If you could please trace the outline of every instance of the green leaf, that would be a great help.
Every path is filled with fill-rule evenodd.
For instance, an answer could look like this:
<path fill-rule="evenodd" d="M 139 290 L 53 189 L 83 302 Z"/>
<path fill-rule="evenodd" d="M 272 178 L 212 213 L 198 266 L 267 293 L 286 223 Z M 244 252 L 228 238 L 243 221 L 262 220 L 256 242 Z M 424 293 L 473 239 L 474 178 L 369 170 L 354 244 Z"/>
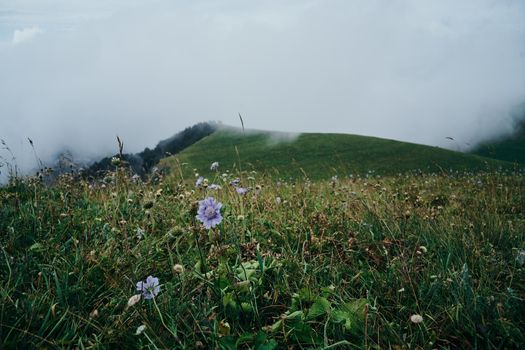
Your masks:
<path fill-rule="evenodd" d="M 40 243 L 34 243 L 34 244 L 30 246 L 29 250 L 32 251 L 37 252 L 41 252 L 45 250 L 45 247 Z"/>
<path fill-rule="evenodd" d="M 278 344 L 277 343 L 274 339 L 268 339 L 267 335 L 265 332 L 259 331 L 255 339 L 254 349 L 257 350 L 272 350 L 276 348 Z"/>
<path fill-rule="evenodd" d="M 328 314 L 331 310 L 331 305 L 329 301 L 325 298 L 321 297 L 318 297 L 312 305 L 308 311 L 307 318 L 307 320 L 311 320 L 323 315 Z"/>
<path fill-rule="evenodd" d="M 223 297 L 223 306 L 225 307 L 229 306 L 231 307 L 235 307 L 236 303 L 234 302 L 233 297 L 231 293 L 226 293 Z"/>
<path fill-rule="evenodd" d="M 317 335 L 310 325 L 301 321 L 301 322 L 294 323 L 290 333 L 291 336 L 301 343 L 318 345 L 322 343 L 321 336 Z"/>
<path fill-rule="evenodd" d="M 282 330 L 283 324 L 282 320 L 279 320 L 272 325 L 271 326 L 271 332 L 273 333 Z"/>
<path fill-rule="evenodd" d="M 297 310 L 299 311 L 295 311 L 287 315 L 286 314 L 286 319 L 289 320 L 298 320 L 302 319 L 303 315 L 303 311 L 301 310 Z"/>
<path fill-rule="evenodd" d="M 276 340 L 274 339 L 270 339 L 266 344 L 263 344 L 255 349 L 259 350 L 272 350 L 277 348 L 278 344 Z"/>
<path fill-rule="evenodd" d="M 225 337 L 221 337 L 218 342 L 219 343 L 219 347 L 224 350 L 236 350 L 237 348 L 237 339 L 236 339 L 232 336 L 223 336 Z"/>
<path fill-rule="evenodd" d="M 252 313 L 254 311 L 253 307 L 250 303 L 246 302 L 241 302 L 241 307 L 242 311 L 248 313 Z"/>
<path fill-rule="evenodd" d="M 350 302 L 343 305 L 332 313 L 332 320 L 336 323 L 343 323 L 346 330 L 351 333 L 357 333 L 361 331 L 365 320 L 365 312 L 366 306 L 368 302 L 366 299 L 357 299 L 351 302 Z"/>

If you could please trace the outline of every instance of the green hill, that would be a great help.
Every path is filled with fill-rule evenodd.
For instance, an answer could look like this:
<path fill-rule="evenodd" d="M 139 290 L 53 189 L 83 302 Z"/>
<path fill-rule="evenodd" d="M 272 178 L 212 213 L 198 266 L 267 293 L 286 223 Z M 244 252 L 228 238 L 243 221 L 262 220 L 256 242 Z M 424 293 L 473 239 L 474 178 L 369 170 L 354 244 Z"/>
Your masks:
<path fill-rule="evenodd" d="M 181 169 L 188 176 L 194 168 L 203 175 L 211 175 L 210 164 L 216 161 L 220 163 L 222 169 L 237 169 L 246 170 L 255 170 L 276 177 L 293 177 L 306 175 L 311 179 L 326 179 L 334 175 L 363 174 L 369 173 L 386 175 L 409 171 L 436 172 L 455 170 L 483 170 L 501 167 L 510 168 L 510 163 L 490 159 L 475 155 L 461 153 L 434 147 L 378 138 L 345 134 L 332 134 L 306 133 L 291 137 L 287 134 L 261 131 L 251 131 L 244 134 L 232 128 L 218 131 L 206 137 L 174 156 L 163 159 L 160 163 L 161 168 L 166 168 L 174 173 L 179 173 Z"/>
<path fill-rule="evenodd" d="M 518 129 L 518 131 L 512 135 L 506 138 L 484 143 L 478 146 L 472 153 L 477 155 L 525 165 L 525 122 L 522 122 Z"/>
<path fill-rule="evenodd" d="M 516 163 L 521 166 L 525 166 L 525 102 L 515 106 L 510 115 L 513 121 L 513 133 L 505 137 L 501 137 L 497 139 L 489 140 L 477 146 L 471 153 L 482 156 L 505 161 Z"/>

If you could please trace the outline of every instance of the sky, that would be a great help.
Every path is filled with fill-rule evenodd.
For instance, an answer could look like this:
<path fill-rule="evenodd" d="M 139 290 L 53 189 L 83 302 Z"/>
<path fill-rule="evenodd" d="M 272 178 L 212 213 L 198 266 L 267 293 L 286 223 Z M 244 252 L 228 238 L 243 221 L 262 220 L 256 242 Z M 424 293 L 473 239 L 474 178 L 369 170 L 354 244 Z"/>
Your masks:
<path fill-rule="evenodd" d="M 137 152 L 197 122 L 212 120 L 238 126 L 238 112 L 242 115 L 247 128 L 293 132 L 336 132 L 369 135 L 457 149 L 511 132 L 513 111 L 525 100 L 525 1 L 521 0 L 224 0 L 115 0 L 1 0 L 0 5 L 0 136 L 12 149 L 22 170 L 35 167 L 35 157 L 26 138 L 32 138 L 39 159 L 50 162 L 60 151 L 69 150 L 80 160 L 92 160 L 117 152 L 116 134 L 123 138 L 126 152 Z"/>

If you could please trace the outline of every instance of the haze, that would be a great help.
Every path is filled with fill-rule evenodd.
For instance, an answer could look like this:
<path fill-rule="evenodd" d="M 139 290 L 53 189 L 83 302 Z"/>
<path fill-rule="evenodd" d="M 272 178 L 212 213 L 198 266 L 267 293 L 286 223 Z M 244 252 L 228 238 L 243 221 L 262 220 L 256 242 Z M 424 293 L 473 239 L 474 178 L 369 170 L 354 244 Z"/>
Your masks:
<path fill-rule="evenodd" d="M 370 135 L 458 149 L 512 131 L 512 110 L 525 101 L 525 2 L 520 0 L 410 1 L 377 0 L 227 1 L 120 1 L 109 4 L 103 0 L 76 1 L 56 0 L 22 1 L 4 0 L 0 5 L 0 134 L 13 150 L 22 169 L 30 169 L 37 164 L 26 137 L 33 139 L 39 158 L 50 162 L 60 151 L 69 150 L 82 159 L 94 159 L 116 152 L 116 134 L 124 140 L 127 152 L 136 152 L 197 122 L 212 120 L 239 126 L 238 112 L 242 113 L 246 127 L 291 132 L 339 132 Z"/>

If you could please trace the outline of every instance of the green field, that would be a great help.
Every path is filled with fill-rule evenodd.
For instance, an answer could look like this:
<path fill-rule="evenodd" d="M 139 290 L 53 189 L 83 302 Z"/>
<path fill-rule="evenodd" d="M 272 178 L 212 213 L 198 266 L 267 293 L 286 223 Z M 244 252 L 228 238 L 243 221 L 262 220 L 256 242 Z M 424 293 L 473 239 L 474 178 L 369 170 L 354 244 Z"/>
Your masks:
<path fill-rule="evenodd" d="M 474 155 L 461 153 L 434 147 L 371 137 L 343 134 L 324 134 L 306 133 L 290 139 L 286 133 L 248 132 L 245 136 L 240 130 L 227 129 L 218 131 L 192 145 L 176 155 L 162 160 L 159 167 L 169 169 L 172 173 L 179 174 L 181 170 L 185 176 L 191 176 L 193 169 L 206 176 L 210 175 L 209 165 L 216 161 L 228 169 L 255 170 L 276 178 L 307 177 L 313 180 L 328 179 L 335 175 L 341 176 L 374 174 L 389 175 L 408 172 L 441 173 L 454 171 L 499 169 L 499 167 L 512 168 L 513 164 Z"/>
<path fill-rule="evenodd" d="M 195 188 L 193 179 L 181 183 L 177 177 L 157 175 L 148 182 L 134 181 L 124 167 L 100 181 L 90 182 L 64 174 L 53 187 L 43 185 L 36 178 L 16 179 L 0 190 L 0 349 L 259 349 L 519 349 L 525 342 L 525 180 L 523 173 L 506 172 L 408 175 L 323 181 L 280 181 L 247 171 L 209 177 L 223 189 Z M 222 223 L 207 231 L 195 217 L 198 202 L 211 195 L 222 203 Z M 160 291 L 152 300 L 137 296 L 136 284 L 151 275 L 159 279 Z M 241 197 L 228 183 L 236 177 L 253 190 Z M 226 162 L 210 149 L 206 157 L 222 161 L 222 174 Z"/>

